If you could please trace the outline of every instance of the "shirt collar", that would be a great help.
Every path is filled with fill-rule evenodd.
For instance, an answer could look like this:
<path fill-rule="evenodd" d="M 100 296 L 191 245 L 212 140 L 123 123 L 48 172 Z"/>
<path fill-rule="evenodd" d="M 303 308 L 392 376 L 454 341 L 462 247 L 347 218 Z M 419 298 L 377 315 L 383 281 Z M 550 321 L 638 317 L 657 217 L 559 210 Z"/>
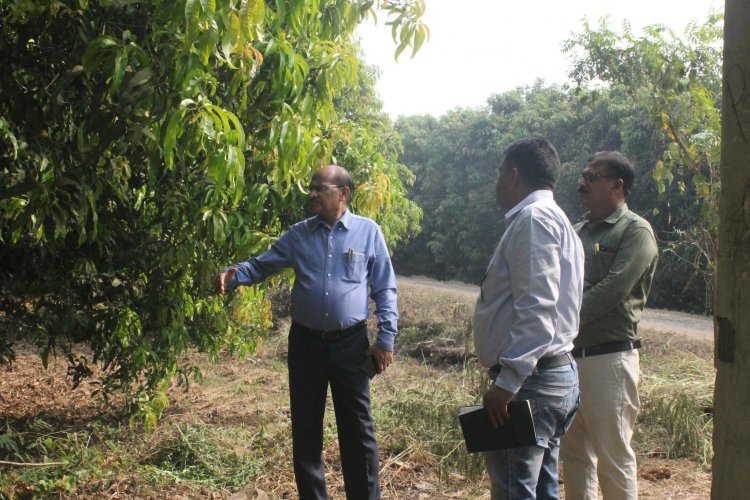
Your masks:
<path fill-rule="evenodd" d="M 333 226 L 335 228 L 340 227 L 346 230 L 350 228 L 352 218 L 352 214 L 350 212 L 347 208 L 342 216 Z M 313 232 L 320 228 L 326 228 L 328 227 L 326 223 L 316 215 L 309 220 L 309 227 L 311 232 Z"/>
<path fill-rule="evenodd" d="M 624 203 L 616 208 L 608 217 L 598 223 L 603 223 L 605 222 L 609 224 L 615 224 L 629 210 L 627 205 L 628 204 Z M 587 224 L 591 224 L 591 213 L 587 212 L 584 218 Z"/>
<path fill-rule="evenodd" d="M 543 190 L 536 190 L 530 193 L 516 205 L 506 212 L 505 216 L 506 222 L 513 218 L 516 214 L 524 208 L 538 201 L 547 200 L 553 200 L 553 194 L 551 190 L 541 189 Z"/>

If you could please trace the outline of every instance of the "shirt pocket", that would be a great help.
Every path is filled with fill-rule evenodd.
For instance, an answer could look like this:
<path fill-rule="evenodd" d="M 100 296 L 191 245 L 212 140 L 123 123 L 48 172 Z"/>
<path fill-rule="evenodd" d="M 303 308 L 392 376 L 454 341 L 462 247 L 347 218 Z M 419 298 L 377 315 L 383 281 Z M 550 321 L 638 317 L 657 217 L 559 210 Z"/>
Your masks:
<path fill-rule="evenodd" d="M 595 246 L 594 258 L 597 265 L 602 266 L 608 270 L 613 262 L 617 252 L 617 248 L 597 244 L 596 248 Z"/>
<path fill-rule="evenodd" d="M 612 249 L 608 247 L 599 247 L 591 256 L 591 260 L 586 262 L 585 266 L 586 282 L 592 286 L 597 284 L 607 276 L 613 264 L 616 254 L 616 249 Z"/>
<path fill-rule="evenodd" d="M 364 252 L 351 249 L 348 252 L 344 253 L 344 260 L 342 276 L 342 281 L 359 283 L 365 281 L 366 275 L 366 264 L 367 260 Z"/>

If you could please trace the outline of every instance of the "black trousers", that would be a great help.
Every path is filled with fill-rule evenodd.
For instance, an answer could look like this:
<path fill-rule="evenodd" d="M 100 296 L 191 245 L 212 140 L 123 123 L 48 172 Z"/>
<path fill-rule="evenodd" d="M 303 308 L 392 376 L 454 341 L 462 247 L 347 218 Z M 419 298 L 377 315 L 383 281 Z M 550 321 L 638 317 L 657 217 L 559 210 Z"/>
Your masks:
<path fill-rule="evenodd" d="M 369 378 L 361 367 L 369 344 L 365 326 L 342 339 L 336 340 L 322 340 L 298 328 L 293 324 L 289 334 L 288 362 L 295 480 L 301 500 L 327 499 L 322 456 L 323 440 L 323 423 L 328 386 L 330 385 L 338 433 L 340 452 L 347 500 L 374 500 L 380 498 L 378 449 L 376 444 L 371 410 Z"/>

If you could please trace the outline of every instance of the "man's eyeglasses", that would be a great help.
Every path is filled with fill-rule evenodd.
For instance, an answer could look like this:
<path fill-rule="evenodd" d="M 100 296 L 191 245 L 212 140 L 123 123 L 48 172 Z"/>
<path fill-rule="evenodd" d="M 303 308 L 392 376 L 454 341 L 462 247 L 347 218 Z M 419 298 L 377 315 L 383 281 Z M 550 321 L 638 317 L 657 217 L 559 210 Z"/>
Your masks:
<path fill-rule="evenodd" d="M 611 179 L 616 179 L 616 177 L 608 176 L 596 172 L 590 171 L 582 171 L 578 176 L 587 183 L 591 183 L 600 178 Z"/>
<path fill-rule="evenodd" d="M 328 191 L 334 189 L 339 189 L 342 187 L 334 184 L 317 184 L 313 185 L 311 184 L 308 188 L 309 192 L 313 192 L 320 193 Z"/>

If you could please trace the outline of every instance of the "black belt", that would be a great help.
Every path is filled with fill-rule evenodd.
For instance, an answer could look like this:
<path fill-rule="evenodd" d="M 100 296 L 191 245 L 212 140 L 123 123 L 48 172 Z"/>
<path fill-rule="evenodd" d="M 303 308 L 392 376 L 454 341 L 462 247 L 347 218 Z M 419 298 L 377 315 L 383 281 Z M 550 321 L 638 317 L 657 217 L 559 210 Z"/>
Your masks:
<path fill-rule="evenodd" d="M 536 366 L 535 370 L 542 370 L 554 368 L 571 364 L 574 362 L 570 352 L 568 352 L 563 354 L 543 357 L 539 359 Z M 494 380 L 501 371 L 502 365 L 498 364 L 489 369 L 490 377 Z"/>
<path fill-rule="evenodd" d="M 300 330 L 306 334 L 310 334 L 322 340 L 327 341 L 340 340 L 360 330 L 366 326 L 366 321 L 364 320 L 341 330 L 317 330 L 309 328 L 295 321 L 292 322 L 293 328 Z"/>
<path fill-rule="evenodd" d="M 632 341 L 614 342 L 605 343 L 585 348 L 575 347 L 572 352 L 574 358 L 583 358 L 593 356 L 632 350 L 641 348 L 642 344 L 640 339 Z"/>

